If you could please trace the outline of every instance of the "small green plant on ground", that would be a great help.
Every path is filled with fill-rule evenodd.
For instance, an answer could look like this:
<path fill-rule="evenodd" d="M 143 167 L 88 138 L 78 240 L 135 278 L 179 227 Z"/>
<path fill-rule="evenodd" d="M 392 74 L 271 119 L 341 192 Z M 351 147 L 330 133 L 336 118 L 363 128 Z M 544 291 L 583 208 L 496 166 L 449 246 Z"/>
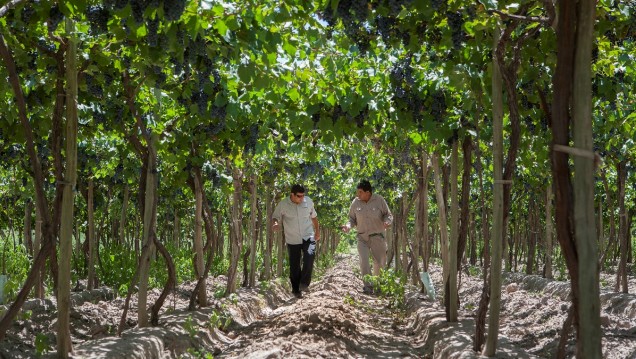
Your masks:
<path fill-rule="evenodd" d="M 184 329 L 188 332 L 188 335 L 192 338 L 196 337 L 198 330 L 197 331 L 197 326 L 193 319 L 192 315 L 189 315 L 186 319 L 183 325 Z"/>
<path fill-rule="evenodd" d="M 50 350 L 50 346 L 49 339 L 47 335 L 43 333 L 37 333 L 35 339 L 34 344 L 36 349 L 36 353 L 38 357 L 42 355 L 44 352 Z"/>
<path fill-rule="evenodd" d="M 356 303 L 355 299 L 348 294 L 346 294 L 343 299 L 344 303 L 349 304 L 347 305 L 355 306 L 356 304 Z"/>
<path fill-rule="evenodd" d="M 222 306 L 220 310 L 214 310 L 210 317 L 209 323 L 210 329 L 217 328 L 223 331 L 227 331 L 232 322 L 232 318 L 230 314 L 224 309 L 226 308 Z"/>
<path fill-rule="evenodd" d="M 367 275 L 363 278 L 365 282 L 370 283 L 373 287 L 375 292 L 380 295 L 380 296 L 389 300 L 389 308 L 400 309 L 404 307 L 405 301 L 405 293 L 406 277 L 392 268 L 380 270 L 380 275 L 376 276 Z"/>
<path fill-rule="evenodd" d="M 213 354 L 207 352 L 203 350 L 201 350 L 194 348 L 187 348 L 187 353 L 192 357 L 200 359 L 212 359 L 214 358 Z"/>

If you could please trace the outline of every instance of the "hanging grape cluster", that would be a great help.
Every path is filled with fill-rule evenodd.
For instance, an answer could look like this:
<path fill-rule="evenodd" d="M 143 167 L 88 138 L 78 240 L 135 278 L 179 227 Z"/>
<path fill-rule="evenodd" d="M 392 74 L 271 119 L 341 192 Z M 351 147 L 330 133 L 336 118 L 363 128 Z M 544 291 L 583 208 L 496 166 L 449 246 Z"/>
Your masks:
<path fill-rule="evenodd" d="M 438 122 L 442 122 L 447 110 L 446 97 L 444 91 L 436 90 L 429 94 L 431 115 L 433 116 L 434 121 Z"/>
<path fill-rule="evenodd" d="M 103 95 L 103 89 L 99 82 L 92 75 L 88 74 L 84 76 L 87 89 L 90 94 L 100 99 Z"/>
<path fill-rule="evenodd" d="M 186 0 L 163 0 L 163 6 L 164 14 L 165 18 L 169 21 L 174 21 L 179 20 L 185 9 L 186 5 Z"/>
<path fill-rule="evenodd" d="M 109 10 L 104 7 L 100 5 L 90 6 L 87 8 L 86 15 L 90 25 L 90 31 L 92 35 L 97 35 L 108 32 L 108 22 L 110 18 L 110 14 Z"/>
<path fill-rule="evenodd" d="M 395 63 L 390 74 L 390 81 L 394 91 L 393 100 L 397 108 L 412 115 L 415 122 L 419 125 L 424 118 L 425 112 L 424 100 L 419 95 L 421 91 L 418 88 L 411 64 L 412 60 L 412 56 L 408 56 L 400 61 Z"/>
<path fill-rule="evenodd" d="M 146 28 L 147 32 L 146 39 L 148 46 L 153 47 L 157 47 L 159 43 L 158 28 L 159 30 L 159 18 L 156 16 L 146 20 Z"/>
<path fill-rule="evenodd" d="M 461 12 L 447 12 L 447 21 L 452 33 L 452 41 L 453 45 L 456 50 L 461 49 L 464 42 L 466 34 L 463 28 L 464 21 L 463 16 Z"/>
<path fill-rule="evenodd" d="M 241 135 L 246 139 L 246 143 L 243 150 L 245 154 L 254 154 L 256 147 L 257 141 L 259 137 L 259 123 L 253 123 L 249 128 L 249 130 L 245 129 L 241 130 Z"/>
<path fill-rule="evenodd" d="M 52 32 L 56 30 L 61 21 L 63 20 L 64 16 L 62 12 L 60 11 L 59 6 L 56 4 L 50 8 L 49 13 L 49 17 L 47 21 L 47 25 L 48 31 Z"/>

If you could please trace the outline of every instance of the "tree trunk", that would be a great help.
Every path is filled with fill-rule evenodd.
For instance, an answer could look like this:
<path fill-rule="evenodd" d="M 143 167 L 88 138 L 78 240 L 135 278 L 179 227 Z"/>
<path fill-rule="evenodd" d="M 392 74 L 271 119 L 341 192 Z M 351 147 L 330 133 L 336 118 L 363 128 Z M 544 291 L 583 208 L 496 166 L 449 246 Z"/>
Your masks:
<path fill-rule="evenodd" d="M 86 239 L 88 243 L 88 289 L 90 290 L 95 289 L 96 283 L 95 267 L 96 251 L 97 250 L 95 234 L 94 205 L 94 181 L 92 177 L 88 181 L 87 209 L 88 231 L 88 238 Z"/>
<path fill-rule="evenodd" d="M 74 195 L 77 179 L 77 137 L 78 133 L 77 114 L 77 71 L 76 60 L 77 40 L 75 36 L 75 25 L 70 18 L 66 18 L 65 26 L 68 39 L 68 46 L 66 50 L 66 77 L 67 81 L 66 96 L 66 151 L 63 199 L 61 218 L 59 260 L 57 303 L 58 318 L 57 355 L 61 358 L 67 358 L 73 350 L 70 331 L 70 301 L 72 242 L 74 219 Z"/>
<path fill-rule="evenodd" d="M 273 242 L 274 240 L 273 231 L 270 224 L 270 220 L 272 216 L 274 208 L 273 203 L 274 197 L 272 191 L 265 191 L 267 192 L 265 207 L 266 205 L 266 220 L 262 222 L 266 229 L 265 235 L 266 237 L 266 246 L 264 260 L 264 269 L 263 276 L 264 280 L 269 281 L 272 277 L 272 265 L 271 260 L 273 252 Z"/>
<path fill-rule="evenodd" d="M 627 259 L 628 245 L 627 241 L 628 235 L 627 230 L 627 215 L 625 205 L 625 187 L 627 175 L 626 166 L 626 160 L 622 160 L 617 163 L 618 198 L 619 216 L 619 224 L 618 239 L 620 258 L 618 268 L 616 275 L 616 282 L 613 290 L 617 292 L 622 289 L 622 293 L 628 293 L 627 280 Z"/>
<path fill-rule="evenodd" d="M 502 249 L 504 230 L 504 183 L 502 179 L 503 169 L 503 105 L 502 80 L 500 66 L 495 59 L 492 68 L 492 91 L 493 113 L 493 176 L 494 180 L 493 191 L 493 219 L 492 242 L 492 258 L 490 276 L 490 311 L 488 319 L 488 330 L 483 355 L 491 357 L 496 354 L 499 330 L 499 321 L 501 302 L 501 277 Z M 494 35 L 494 44 L 498 45 L 501 32 L 497 25 Z"/>
<path fill-rule="evenodd" d="M 178 212 L 176 208 L 174 210 L 174 215 L 173 236 L 173 242 L 176 248 L 179 249 L 180 247 L 180 234 L 181 230 L 180 221 L 180 217 Z"/>
<path fill-rule="evenodd" d="M 277 244 L 277 262 L 276 275 L 279 279 L 283 274 L 283 263 L 285 258 L 285 254 L 284 247 L 285 249 L 285 244 L 281 230 L 274 232 L 274 239 Z"/>
<path fill-rule="evenodd" d="M 590 30 L 592 25 L 587 18 L 589 8 L 593 10 L 595 1 L 586 0 L 578 1 L 572 0 L 560 0 L 558 8 L 557 49 L 557 64 L 553 78 L 554 97 L 553 101 L 552 124 L 553 135 L 552 168 L 555 183 L 556 211 L 556 231 L 570 276 L 574 321 L 577 331 L 577 351 L 580 357 L 601 357 L 600 336 L 591 333 L 601 329 L 594 324 L 599 318 L 598 308 L 591 307 L 592 303 L 599 300 L 598 292 L 594 293 L 593 274 L 596 270 L 596 257 L 590 262 L 582 263 L 585 269 L 580 273 L 579 254 L 584 255 L 584 259 L 589 260 L 595 255 L 592 242 L 595 230 L 591 230 L 584 223 L 584 218 L 593 224 L 594 220 L 588 217 L 588 195 L 593 192 L 588 188 L 586 175 L 593 176 L 593 158 L 586 164 L 579 161 L 583 159 L 575 155 L 576 194 L 572 186 L 568 155 L 570 143 L 570 110 L 573 110 L 576 121 L 575 132 L 575 145 L 587 153 L 587 147 L 592 145 L 590 128 L 585 117 L 591 116 L 591 106 L 587 109 L 590 99 L 590 57 L 583 54 L 591 50 L 591 45 L 584 34 Z M 581 313 L 580 302 L 582 294 L 585 299 L 585 311 Z M 590 292 L 583 294 L 581 285 Z M 586 173 L 580 172 L 583 168 L 589 168 Z M 588 63 L 583 65 L 585 56 Z M 577 20 L 577 12 L 582 18 Z"/>
<path fill-rule="evenodd" d="M 23 235 L 24 239 L 24 245 L 26 250 L 28 254 L 33 254 L 32 230 L 32 220 L 33 204 L 31 200 L 27 199 L 25 206 L 24 227 Z"/>
<path fill-rule="evenodd" d="M 195 198 L 194 234 L 194 241 L 193 245 L 194 253 L 194 263 L 193 263 L 198 280 L 201 280 L 204 275 L 204 258 L 202 234 L 203 220 L 202 221 L 203 203 L 202 205 L 203 197 L 202 183 L 197 171 L 193 175 Z M 199 305 L 202 307 L 207 304 L 206 286 L 202 285 L 199 289 L 198 296 Z"/>
<path fill-rule="evenodd" d="M 440 250 L 443 266 L 443 277 L 444 288 L 447 288 L 450 272 L 449 252 L 448 237 L 448 230 L 446 216 L 446 208 L 443 196 L 443 193 L 440 176 L 440 167 L 439 162 L 440 156 L 439 154 L 435 154 L 432 159 L 432 163 L 435 183 L 438 212 L 438 217 L 440 233 Z M 448 311 L 451 309 L 447 307 L 447 320 L 451 320 Z"/>
<path fill-rule="evenodd" d="M 470 209 L 469 205 L 470 199 L 470 177 L 472 157 L 472 140 L 469 134 L 467 134 L 462 144 L 463 158 L 461 199 L 460 204 L 461 208 L 460 221 L 460 225 L 457 243 L 457 269 L 460 270 L 461 264 L 464 257 L 468 237 L 469 227 Z"/>
<path fill-rule="evenodd" d="M 537 223 L 538 213 L 537 214 L 538 209 L 534 200 L 531 200 L 530 204 L 531 203 L 529 216 L 530 220 L 526 226 L 528 235 L 527 236 L 527 243 L 526 268 L 526 274 L 530 275 L 534 273 L 535 257 L 536 231 L 538 227 Z"/>
<path fill-rule="evenodd" d="M 579 312 L 577 326 L 577 352 L 581 358 L 602 358 L 602 335 L 600 317 L 600 297 L 598 259 L 598 246 L 595 227 L 594 200 L 595 174 L 595 156 L 593 152 L 592 113 L 593 106 L 592 97 L 592 51 L 594 40 L 594 31 L 596 0 L 579 0 L 572 3 L 578 3 L 576 30 L 576 45 L 574 67 L 572 103 L 574 146 L 591 154 L 590 158 L 579 156 L 574 156 L 574 219 L 579 267 Z M 627 281 L 625 276 L 623 291 L 627 292 Z"/>
<path fill-rule="evenodd" d="M 451 190 L 449 203 L 451 216 L 450 221 L 449 259 L 448 287 L 449 291 L 447 296 L 449 301 L 447 319 L 450 322 L 457 322 L 458 291 L 457 280 L 459 262 L 458 261 L 458 224 L 459 220 L 458 205 L 458 140 L 454 139 L 452 146 L 451 159 L 450 184 Z"/>
<path fill-rule="evenodd" d="M 230 223 L 230 263 L 227 282 L 226 295 L 236 292 L 236 281 L 238 264 L 242 249 L 242 204 L 242 172 L 237 168 L 233 168 L 233 192 L 231 204 Z"/>
<path fill-rule="evenodd" d="M 257 206 L 258 194 L 257 190 L 258 186 L 257 181 L 257 176 L 255 172 L 253 172 L 250 177 L 249 186 L 249 191 L 251 196 L 250 201 L 250 217 L 249 230 L 251 241 L 250 248 L 251 246 L 250 261 L 249 287 L 253 288 L 256 284 L 256 273 L 257 269 L 256 267 L 257 245 L 257 221 L 258 211 Z"/>
<path fill-rule="evenodd" d="M 170 292 L 174 289 L 176 281 L 176 272 L 173 260 L 165 246 L 158 240 L 155 233 L 152 233 L 151 237 L 155 245 L 164 258 L 167 267 L 168 275 L 167 281 L 162 292 L 153 305 L 151 309 L 151 324 L 155 326 L 159 325 L 159 312 Z M 199 287 L 200 283 L 198 283 Z"/>
<path fill-rule="evenodd" d="M 544 275 L 548 280 L 553 278 L 552 262 L 553 248 L 553 241 L 552 234 L 553 230 L 552 221 L 552 183 L 548 182 L 546 189 L 546 195 L 545 218 L 546 227 L 545 234 L 546 237 L 545 242 L 546 243 L 545 250 L 545 271 Z"/>
<path fill-rule="evenodd" d="M 601 268 L 605 268 L 605 264 L 609 256 L 613 261 L 614 255 L 614 247 L 617 241 L 616 234 L 615 207 L 614 202 L 612 198 L 607 177 L 604 171 L 602 171 L 601 174 L 602 179 L 605 190 L 608 210 L 609 216 L 609 235 L 606 248 L 602 255 L 601 260 Z"/>
<path fill-rule="evenodd" d="M 154 242 L 152 239 L 152 234 L 155 230 L 156 210 L 156 203 L 155 198 L 157 191 L 157 160 L 156 143 L 158 139 L 158 135 L 151 132 L 148 147 L 147 166 L 145 192 L 143 226 L 143 246 L 148 248 L 148 256 L 141 255 L 140 259 L 138 305 L 138 327 L 146 327 L 149 323 L 148 317 L 147 296 L 150 264 L 152 255 L 154 251 Z M 135 286 L 133 281 L 130 286 Z"/>
<path fill-rule="evenodd" d="M 34 251 L 33 255 L 36 259 L 40 254 L 42 246 L 42 219 L 39 211 L 36 206 L 35 212 L 36 216 L 35 229 Z M 40 299 L 44 299 L 44 287 L 45 267 L 43 266 L 41 270 L 36 272 L 35 283 L 35 291 L 34 296 Z"/>
<path fill-rule="evenodd" d="M 119 225 L 119 231 L 118 242 L 121 244 L 125 243 L 125 233 L 128 203 L 129 197 L 129 187 L 127 183 L 124 183 L 124 190 L 122 202 L 122 207 Z"/>

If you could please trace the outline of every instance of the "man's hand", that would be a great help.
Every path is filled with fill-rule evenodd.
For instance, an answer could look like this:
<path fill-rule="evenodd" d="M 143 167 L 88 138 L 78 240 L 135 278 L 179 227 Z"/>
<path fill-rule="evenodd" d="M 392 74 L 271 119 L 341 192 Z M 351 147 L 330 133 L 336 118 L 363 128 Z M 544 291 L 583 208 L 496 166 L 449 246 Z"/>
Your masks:
<path fill-rule="evenodd" d="M 315 242 L 316 241 L 319 241 L 321 237 L 320 238 L 320 233 L 319 231 L 315 232 L 314 237 Z"/>
<path fill-rule="evenodd" d="M 388 228 L 391 224 L 387 222 L 384 222 L 383 225 L 385 229 Z"/>
<path fill-rule="evenodd" d="M 273 221 L 272 226 L 272 230 L 274 231 L 278 231 L 280 227 L 279 223 L 277 222 L 279 221 Z"/>
<path fill-rule="evenodd" d="M 351 229 L 350 225 L 346 224 L 348 225 L 343 225 L 341 228 L 344 233 L 349 233 L 350 229 Z"/>

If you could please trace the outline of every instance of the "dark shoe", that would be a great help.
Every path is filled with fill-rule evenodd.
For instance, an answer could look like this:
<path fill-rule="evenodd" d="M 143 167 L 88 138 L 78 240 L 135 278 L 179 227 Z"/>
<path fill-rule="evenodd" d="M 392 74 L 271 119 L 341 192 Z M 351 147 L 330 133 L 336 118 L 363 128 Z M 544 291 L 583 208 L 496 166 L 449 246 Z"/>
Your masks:
<path fill-rule="evenodd" d="M 299 290 L 302 292 L 308 292 L 308 285 L 301 283 L 299 286 Z"/>
<path fill-rule="evenodd" d="M 298 292 L 292 292 L 292 293 L 297 299 L 301 299 L 302 298 L 302 294 L 299 290 Z"/>

